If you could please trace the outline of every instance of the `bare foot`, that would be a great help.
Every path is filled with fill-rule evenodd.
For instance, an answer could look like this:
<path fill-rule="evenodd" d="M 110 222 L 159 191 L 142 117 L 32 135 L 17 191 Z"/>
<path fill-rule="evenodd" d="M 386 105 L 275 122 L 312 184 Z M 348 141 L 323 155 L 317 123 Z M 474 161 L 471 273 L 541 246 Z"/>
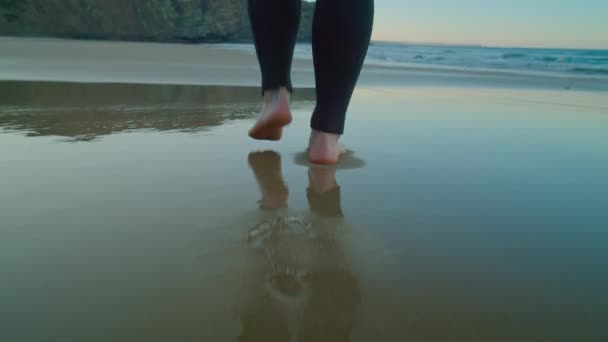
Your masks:
<path fill-rule="evenodd" d="M 254 139 L 261 140 L 267 140 L 276 141 L 281 139 L 282 135 L 283 127 L 292 122 L 292 115 L 289 106 L 289 91 L 283 87 L 279 89 L 267 91 L 264 92 L 264 105 L 260 115 L 254 127 L 250 129 L 249 136 Z"/>
<path fill-rule="evenodd" d="M 336 164 L 341 156 L 347 153 L 346 148 L 338 141 L 341 135 L 334 134 L 313 130 L 310 139 L 308 153 L 310 162 L 317 164 L 324 164 L 329 165 Z"/>

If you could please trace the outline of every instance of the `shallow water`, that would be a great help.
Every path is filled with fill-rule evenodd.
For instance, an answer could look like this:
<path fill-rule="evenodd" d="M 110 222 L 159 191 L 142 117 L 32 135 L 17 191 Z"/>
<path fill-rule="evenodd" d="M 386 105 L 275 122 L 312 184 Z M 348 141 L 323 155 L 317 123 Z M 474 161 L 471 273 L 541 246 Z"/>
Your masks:
<path fill-rule="evenodd" d="M 314 94 L 310 89 L 295 92 L 295 119 L 282 143 L 253 142 L 245 136 L 258 108 L 259 93 L 254 88 L 67 84 L 0 82 L 0 341 L 165 341 L 169 340 L 260 341 L 406 341 L 604 341 L 608 335 L 608 249 L 608 100 L 600 93 L 431 88 L 419 89 L 361 89 L 355 94 L 344 142 L 355 152 L 338 168 L 312 167 L 301 161 Z"/>

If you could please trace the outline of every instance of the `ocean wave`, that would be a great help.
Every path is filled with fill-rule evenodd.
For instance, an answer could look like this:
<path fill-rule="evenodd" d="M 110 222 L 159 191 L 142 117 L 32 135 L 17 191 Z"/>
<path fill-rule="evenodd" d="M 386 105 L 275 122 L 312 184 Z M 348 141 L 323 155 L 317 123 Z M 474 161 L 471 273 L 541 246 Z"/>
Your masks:
<path fill-rule="evenodd" d="M 540 61 L 552 63 L 550 62 L 563 62 L 560 59 L 560 58 L 553 56 L 544 56 L 537 59 Z"/>
<path fill-rule="evenodd" d="M 575 68 L 570 69 L 570 72 L 581 74 L 592 75 L 604 75 L 608 76 L 608 69 L 593 68 L 577 67 Z"/>
<path fill-rule="evenodd" d="M 527 55 L 523 53 L 522 53 L 507 52 L 502 54 L 502 58 L 505 59 L 518 59 L 527 57 Z"/>
<path fill-rule="evenodd" d="M 608 54 L 608 50 L 584 50 L 579 52 L 579 55 L 584 56 L 593 56 L 591 57 L 598 56 L 603 57 L 607 55 Z"/>

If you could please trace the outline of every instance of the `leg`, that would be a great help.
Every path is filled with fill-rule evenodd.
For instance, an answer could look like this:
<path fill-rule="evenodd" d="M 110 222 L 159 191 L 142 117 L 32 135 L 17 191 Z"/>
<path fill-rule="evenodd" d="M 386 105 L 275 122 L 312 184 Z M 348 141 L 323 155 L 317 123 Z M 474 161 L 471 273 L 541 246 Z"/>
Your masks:
<path fill-rule="evenodd" d="M 253 139 L 278 140 L 282 137 L 282 127 L 290 123 L 292 118 L 289 106 L 289 95 L 292 90 L 291 78 L 290 74 L 294 49 L 298 30 L 301 11 L 301 0 L 248 0 L 250 22 L 252 27 L 256 51 L 262 74 L 262 87 L 264 95 L 264 108 L 255 126 L 250 130 L 249 134 Z"/>
<path fill-rule="evenodd" d="M 318 0 L 316 6 L 313 27 L 313 50 L 317 95 L 317 104 L 311 120 L 312 133 L 309 156 L 312 162 L 331 164 L 337 162 L 339 156 L 346 151 L 338 142 L 338 138 L 343 133 L 346 113 L 366 55 L 372 33 L 374 10 L 374 0 Z"/>

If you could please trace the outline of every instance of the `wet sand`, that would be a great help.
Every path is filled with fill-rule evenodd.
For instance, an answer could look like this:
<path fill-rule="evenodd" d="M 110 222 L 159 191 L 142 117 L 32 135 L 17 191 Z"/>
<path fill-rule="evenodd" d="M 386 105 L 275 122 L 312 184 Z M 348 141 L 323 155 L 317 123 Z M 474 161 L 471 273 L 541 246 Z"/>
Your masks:
<path fill-rule="evenodd" d="M 259 108 L 259 90 L 246 87 L 0 82 L 0 309 L 0 341 L 373 341 L 604 341 L 608 333 L 608 270 L 608 210 L 608 101 L 603 93 L 588 92 L 438 87 L 363 87 L 355 93 L 344 142 L 354 151 L 343 168 L 312 167 L 301 160 L 308 132 L 308 120 L 314 104 L 314 92 L 303 89 L 294 94 L 295 120 L 281 143 L 251 141 L 246 134 Z"/>

